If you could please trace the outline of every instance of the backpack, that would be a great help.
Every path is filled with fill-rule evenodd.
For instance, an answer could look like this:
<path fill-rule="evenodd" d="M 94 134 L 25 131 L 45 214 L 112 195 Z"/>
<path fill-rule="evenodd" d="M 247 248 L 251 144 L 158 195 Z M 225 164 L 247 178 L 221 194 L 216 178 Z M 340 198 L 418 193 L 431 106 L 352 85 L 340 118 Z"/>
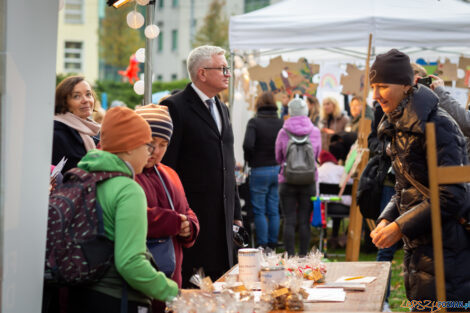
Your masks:
<path fill-rule="evenodd" d="M 96 187 L 98 183 L 113 177 L 126 175 L 119 172 L 88 172 L 78 168 L 74 168 L 65 173 L 62 184 L 53 190 L 49 198 L 48 223 L 45 262 L 45 282 L 62 285 L 77 285 L 97 282 L 102 277 L 113 262 L 114 243 L 105 236 L 102 209 L 96 198 Z"/>
<path fill-rule="evenodd" d="M 390 158 L 386 156 L 385 157 L 380 154 L 375 154 L 368 162 L 360 177 L 357 193 L 357 203 L 364 218 L 367 218 L 375 220 L 380 216 L 380 207 L 382 195 L 383 184 L 391 164 Z"/>
<path fill-rule="evenodd" d="M 284 169 L 283 173 L 286 183 L 296 185 L 307 185 L 315 182 L 315 173 L 316 169 L 313 148 L 309 138 L 309 134 L 302 136 L 296 136 L 286 130 L 285 130 L 289 138 L 286 151 L 286 160 L 284 164 Z"/>

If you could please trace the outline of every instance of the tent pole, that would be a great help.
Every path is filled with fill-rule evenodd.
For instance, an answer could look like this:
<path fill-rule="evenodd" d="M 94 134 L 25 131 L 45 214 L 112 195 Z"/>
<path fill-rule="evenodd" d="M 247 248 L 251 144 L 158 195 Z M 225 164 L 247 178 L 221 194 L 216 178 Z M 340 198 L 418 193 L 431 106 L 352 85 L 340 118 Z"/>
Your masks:
<path fill-rule="evenodd" d="M 152 67 L 153 61 L 152 63 L 153 49 L 153 39 L 146 38 L 145 51 L 144 77 L 144 95 L 143 104 L 147 105 L 152 103 Z M 146 8 L 146 26 L 154 24 L 155 0 L 151 0 L 148 4 Z"/>
<path fill-rule="evenodd" d="M 233 108 L 234 102 L 234 87 L 235 83 L 234 68 L 234 58 L 235 54 L 233 50 L 230 50 L 230 62 L 231 74 L 232 72 L 231 78 L 229 81 L 229 95 L 228 99 L 229 103 L 229 112 L 231 113 Z"/>
<path fill-rule="evenodd" d="M 361 116 L 361 121 L 363 120 L 365 116 L 366 102 L 368 96 L 369 90 L 369 72 L 370 64 L 371 50 L 372 38 L 372 34 L 369 34 L 368 52 L 366 60 L 366 64 L 364 82 L 363 98 L 363 102 Z"/>
<path fill-rule="evenodd" d="M 369 156 L 369 151 L 367 148 L 367 138 L 371 129 L 371 121 L 365 118 L 366 101 L 369 89 L 368 90 L 369 78 L 369 65 L 371 52 L 372 34 L 369 34 L 368 54 L 367 55 L 364 82 L 364 94 L 360 123 L 359 121 L 358 142 L 358 149 L 363 149 L 364 153 L 357 154 L 362 158 L 358 166 L 357 171 L 357 176 L 354 180 L 353 185 L 352 200 L 350 208 L 350 224 L 348 230 L 348 235 L 346 249 L 346 261 L 357 261 L 359 258 L 361 234 L 362 234 L 362 224 L 363 218 L 358 206 L 357 201 L 356 194 L 359 182 L 359 178 L 361 175 L 363 170 L 367 164 Z"/>

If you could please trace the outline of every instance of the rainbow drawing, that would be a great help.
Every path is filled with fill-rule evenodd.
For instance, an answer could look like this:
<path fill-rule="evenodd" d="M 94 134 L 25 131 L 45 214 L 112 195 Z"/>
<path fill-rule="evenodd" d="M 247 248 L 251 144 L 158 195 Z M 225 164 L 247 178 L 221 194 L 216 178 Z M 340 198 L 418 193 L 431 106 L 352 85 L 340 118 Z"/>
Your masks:
<path fill-rule="evenodd" d="M 338 82 L 336 78 L 333 74 L 329 73 L 325 73 L 327 74 L 322 75 L 319 86 L 322 88 L 331 89 L 336 89 L 338 86 Z"/>
<path fill-rule="evenodd" d="M 419 58 L 416 60 L 416 64 L 418 64 L 424 67 L 428 74 L 437 74 L 438 63 L 437 61 L 431 62 L 426 62 L 423 58 Z"/>

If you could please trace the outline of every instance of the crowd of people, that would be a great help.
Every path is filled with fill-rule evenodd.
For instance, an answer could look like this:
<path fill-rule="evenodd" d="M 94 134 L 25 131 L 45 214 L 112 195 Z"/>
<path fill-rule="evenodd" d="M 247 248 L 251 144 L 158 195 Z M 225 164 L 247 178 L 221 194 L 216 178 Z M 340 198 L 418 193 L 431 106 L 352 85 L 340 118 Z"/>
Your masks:
<path fill-rule="evenodd" d="M 87 172 L 117 172 L 121 174 L 98 184 L 96 201 L 102 206 L 105 236 L 114 243 L 114 263 L 96 284 L 64 288 L 45 284 L 43 312 L 120 312 L 125 297 L 128 312 L 164 312 L 165 304 L 185 288 L 191 287 L 190 278 L 200 268 L 215 281 L 236 263 L 236 230 L 244 226 L 235 174 L 234 139 L 228 107 L 216 96 L 228 87 L 231 71 L 222 48 L 202 45 L 188 55 L 187 66 L 191 81 L 186 88 L 155 104 L 137 107 L 135 111 L 124 107 L 114 107 L 106 112 L 100 125 L 91 119 L 97 102 L 96 95 L 88 82 L 81 76 L 66 77 L 56 88 L 52 166 L 57 165 L 64 157 L 67 161 L 62 173 L 77 167 Z M 404 243 L 404 282 L 409 300 L 436 300 L 429 200 L 409 181 L 408 176 L 424 185 L 428 184 L 424 123 L 435 122 L 439 165 L 468 165 L 467 138 L 470 136 L 470 116 L 446 90 L 443 82 L 437 75 L 429 88 L 416 83 L 416 79 L 427 74 L 411 63 L 407 55 L 393 49 L 376 58 L 371 68 L 370 77 L 374 106 L 365 105 L 365 116 L 373 121 L 369 143 L 371 151 L 382 154 L 389 162 L 390 174 L 383 186 L 381 213 L 376 227 L 370 234 L 372 241 L 380 251 L 376 259 L 390 261 L 399 241 Z M 268 249 L 282 248 L 290 255 L 306 256 L 310 248 L 312 197 L 319 194 L 318 183 L 339 183 L 347 153 L 357 136 L 364 100 L 358 96 L 351 99 L 348 113 L 342 110 L 334 97 L 324 98 L 321 104 L 315 97 L 295 97 L 283 92 L 278 106 L 275 93 L 266 90 L 257 97 L 255 116 L 248 121 L 243 146 L 245 162 L 251 168 L 249 177 L 250 205 L 253 212 L 257 247 Z M 457 218 L 468 215 L 468 187 L 464 184 L 443 185 L 440 190 L 447 294 L 447 300 L 470 300 L 470 271 L 465 263 L 470 256 L 470 237 Z M 158 266 L 158 256 L 152 255 L 151 243 L 168 237 L 174 253 L 174 266 L 168 273 Z M 299 174 L 295 167 L 305 163 L 310 167 Z M 347 210 L 351 200 L 345 197 L 340 205 Z M 337 237 L 339 221 L 335 221 L 333 234 Z"/>

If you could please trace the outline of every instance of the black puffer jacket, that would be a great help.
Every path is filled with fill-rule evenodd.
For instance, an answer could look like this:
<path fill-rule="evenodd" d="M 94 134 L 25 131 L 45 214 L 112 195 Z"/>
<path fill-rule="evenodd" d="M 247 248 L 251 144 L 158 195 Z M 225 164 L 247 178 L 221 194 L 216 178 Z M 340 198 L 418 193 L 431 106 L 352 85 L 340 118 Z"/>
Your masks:
<path fill-rule="evenodd" d="M 468 163 L 465 140 L 455 121 L 444 111 L 438 107 L 438 98 L 430 89 L 420 86 L 413 89 L 413 94 L 402 102 L 396 110 L 384 116 L 379 126 L 379 135 L 386 135 L 392 138 L 391 146 L 393 165 L 396 176 L 395 194 L 379 218 L 397 222 L 403 236 L 405 255 L 404 262 L 406 291 L 408 300 L 436 300 L 435 292 L 430 203 L 405 177 L 399 169 L 397 159 L 401 161 L 403 167 L 412 177 L 423 185 L 428 186 L 428 174 L 426 157 L 425 130 L 426 121 L 435 123 L 438 158 L 438 166 L 454 166 Z M 440 185 L 440 206 L 442 214 L 442 224 L 447 300 L 470 300 L 470 236 L 457 221 L 457 216 L 463 216 L 468 209 L 468 191 L 464 183 L 463 184 Z"/>
<path fill-rule="evenodd" d="M 278 133 L 283 125 L 283 120 L 280 119 L 277 114 L 277 108 L 271 107 L 261 107 L 254 118 L 250 119 L 247 125 L 243 146 L 245 162 L 246 160 L 250 167 L 274 166 L 278 165 L 275 158 L 275 144 Z"/>

